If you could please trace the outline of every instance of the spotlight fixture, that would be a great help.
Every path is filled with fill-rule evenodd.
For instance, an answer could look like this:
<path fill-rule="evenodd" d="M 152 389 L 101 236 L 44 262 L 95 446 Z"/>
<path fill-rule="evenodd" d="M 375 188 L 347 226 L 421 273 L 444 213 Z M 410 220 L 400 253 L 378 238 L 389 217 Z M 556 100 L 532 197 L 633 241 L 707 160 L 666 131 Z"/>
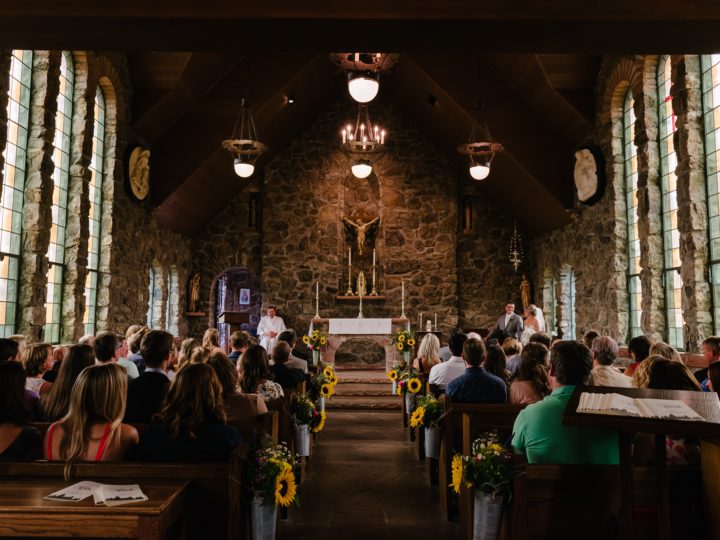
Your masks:
<path fill-rule="evenodd" d="M 383 151 L 386 135 L 386 131 L 377 125 L 373 125 L 369 116 L 368 106 L 364 104 L 359 104 L 355 125 L 348 124 L 341 130 L 342 144 L 343 149 L 350 155 L 353 162 L 351 169 L 356 178 L 365 178 L 372 173 L 371 157 Z"/>
<path fill-rule="evenodd" d="M 398 54 L 394 53 L 363 53 L 348 52 L 344 53 L 333 53 L 329 56 L 332 62 L 347 72 L 348 82 L 348 90 L 352 98 L 359 103 L 363 104 L 371 101 L 378 95 L 380 72 L 387 70 L 397 62 Z"/>
<path fill-rule="evenodd" d="M 260 155 L 267 151 L 267 147 L 262 143 L 257 140 L 257 135 L 251 109 L 248 101 L 243 97 L 241 104 L 241 108 L 230 139 L 223 141 L 222 147 L 229 151 L 233 157 L 235 174 L 243 178 L 248 178 L 254 173 L 255 167 L 255 163 Z"/>
<path fill-rule="evenodd" d="M 491 163 L 495 155 L 503 150 L 503 146 L 499 143 L 493 142 L 483 111 L 483 107 L 478 105 L 467 144 L 457 146 L 460 153 L 468 156 L 470 161 L 469 170 L 470 176 L 476 180 L 483 180 L 489 176 Z M 483 134 L 479 133 L 478 123 L 478 116 L 482 116 L 482 128 Z M 478 141 L 481 136 L 486 137 L 487 141 Z"/>

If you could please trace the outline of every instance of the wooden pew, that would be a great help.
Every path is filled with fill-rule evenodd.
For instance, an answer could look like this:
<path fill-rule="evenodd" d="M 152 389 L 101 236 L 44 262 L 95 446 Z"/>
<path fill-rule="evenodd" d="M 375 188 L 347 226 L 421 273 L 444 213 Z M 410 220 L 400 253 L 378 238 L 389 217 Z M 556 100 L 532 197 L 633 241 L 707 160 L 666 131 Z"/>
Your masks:
<path fill-rule="evenodd" d="M 142 487 L 147 486 L 159 493 L 165 493 L 170 487 L 178 490 L 180 500 L 164 515 L 155 516 L 154 524 L 145 522 L 142 527 L 132 525 L 129 521 L 140 522 L 144 512 L 133 510 L 132 505 L 123 506 L 120 513 L 114 508 L 94 508 L 93 512 L 106 516 L 105 526 L 122 537 L 162 538 L 152 532 L 166 528 L 179 518 L 184 520 L 180 528 L 189 538 L 230 539 L 249 539 L 249 505 L 245 504 L 242 491 L 242 466 L 248 449 L 247 445 L 242 445 L 233 452 L 228 463 L 162 463 L 122 462 L 77 463 L 73 468 L 71 481 L 63 481 L 63 463 L 47 462 L 15 463 L 0 463 L 0 476 L 4 482 L 19 482 L 39 486 L 70 485 L 83 479 L 116 484 L 137 483 Z M 0 523 L 8 525 L 7 517 L 13 515 L 17 518 L 34 514 L 44 519 L 24 520 L 26 528 L 18 529 L 18 536 L 62 536 L 82 534 L 92 537 L 105 536 L 92 529 L 78 531 L 72 520 L 57 519 L 61 530 L 64 522 L 67 529 L 62 534 L 47 525 L 53 522 L 32 499 L 19 498 L 16 504 L 9 504 L 6 499 L 0 513 Z M 67 503 L 66 515 L 80 514 L 80 507 Z M 1 536 L 10 536 L 13 532 L 0 527 Z"/>
<path fill-rule="evenodd" d="M 622 537 L 634 534 L 635 539 L 657 539 L 657 476 L 654 468 L 635 467 L 633 474 L 635 501 L 635 531 L 622 531 L 620 466 L 582 465 L 521 465 L 513 482 L 513 497 L 510 503 L 510 519 L 504 521 L 507 526 L 504 538 L 515 540 L 547 538 L 575 538 L 582 530 L 582 538 L 590 540 Z M 671 513 L 674 538 L 708 538 L 703 513 L 700 469 L 692 467 L 668 467 L 668 475 L 671 488 Z"/>
<path fill-rule="evenodd" d="M 444 419 L 442 438 L 438 468 L 438 480 L 441 506 L 448 520 L 455 521 L 458 516 L 458 502 L 457 497 L 449 486 L 452 480 L 451 471 L 451 462 L 454 454 L 462 452 L 463 414 L 472 415 L 479 430 L 486 431 L 497 428 L 502 436 L 509 436 L 518 413 L 523 409 L 525 405 L 505 404 L 479 404 L 453 403 L 451 398 L 443 396 L 446 415 Z"/>

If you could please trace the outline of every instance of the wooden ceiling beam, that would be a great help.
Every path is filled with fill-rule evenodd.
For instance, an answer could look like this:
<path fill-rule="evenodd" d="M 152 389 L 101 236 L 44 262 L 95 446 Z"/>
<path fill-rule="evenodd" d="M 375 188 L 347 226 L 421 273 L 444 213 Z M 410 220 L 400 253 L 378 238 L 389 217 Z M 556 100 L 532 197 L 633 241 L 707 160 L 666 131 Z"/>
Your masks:
<path fill-rule="evenodd" d="M 503 54 L 483 55 L 482 60 L 511 87 L 556 131 L 567 141 L 576 144 L 592 132 L 593 126 L 592 121 L 575 108 L 553 87 L 544 68 L 537 55 L 531 54 L 518 55 Z M 586 89 L 592 97 L 593 87 Z"/>
<path fill-rule="evenodd" d="M 193 107 L 225 77 L 235 68 L 245 54 L 235 52 L 223 53 L 213 53 L 195 52 L 190 55 L 173 88 L 152 106 L 139 118 L 135 122 L 133 127 L 149 144 L 153 144 L 176 122 Z"/>
<path fill-rule="evenodd" d="M 532 0 L 510 3 L 505 0 L 489 0 L 479 3 L 468 0 L 372 0 L 340 2 L 333 0 L 317 0 L 310 5 L 292 0 L 257 3 L 248 10 L 247 3 L 234 0 L 177 0 L 170 2 L 159 0 L 75 0 L 69 3 L 50 0 L 4 0 L 0 5 L 0 48 L 162 50 L 249 50 L 257 43 L 256 50 L 321 52 L 331 50 L 464 50 L 478 53 L 511 52 L 539 53 L 568 52 L 597 54 L 612 53 L 656 54 L 714 52 L 720 49 L 720 3 L 703 0 L 655 0 L 609 0 L 580 4 L 573 0 Z"/>

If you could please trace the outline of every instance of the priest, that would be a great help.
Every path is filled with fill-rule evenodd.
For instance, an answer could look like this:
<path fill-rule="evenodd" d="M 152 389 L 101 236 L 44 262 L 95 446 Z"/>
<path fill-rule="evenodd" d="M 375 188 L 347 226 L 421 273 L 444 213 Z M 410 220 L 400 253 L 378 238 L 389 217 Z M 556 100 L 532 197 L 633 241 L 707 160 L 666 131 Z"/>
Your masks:
<path fill-rule="evenodd" d="M 277 336 L 283 331 L 287 329 L 283 319 L 276 315 L 276 307 L 272 305 L 267 308 L 267 315 L 262 317 L 257 329 L 257 334 L 259 338 L 260 345 L 265 348 L 269 355 L 271 355 L 277 341 Z"/>

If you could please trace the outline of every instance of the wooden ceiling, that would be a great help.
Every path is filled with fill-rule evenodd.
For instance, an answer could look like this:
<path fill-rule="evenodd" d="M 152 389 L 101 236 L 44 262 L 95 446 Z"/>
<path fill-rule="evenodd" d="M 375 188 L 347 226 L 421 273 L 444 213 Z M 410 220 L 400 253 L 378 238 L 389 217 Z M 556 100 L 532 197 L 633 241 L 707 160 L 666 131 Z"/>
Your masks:
<path fill-rule="evenodd" d="M 314 1 L 310 7 L 290 0 L 278 0 L 251 6 L 236 0 L 121 0 L 75 0 L 62 6 L 49 0 L 4 0 L 0 6 L 0 48 L 109 49 L 127 51 L 133 85 L 132 120 L 137 136 L 153 149 L 153 202 L 159 223 L 192 235 L 222 211 L 247 182 L 239 181 L 220 142 L 231 133 L 241 97 L 249 87 L 257 128 L 272 151 L 258 163 L 260 169 L 321 112 L 327 103 L 346 93 L 343 78 L 327 58 L 331 50 L 383 50 L 401 53 L 400 61 L 381 82 L 381 99 L 391 100 L 461 171 L 467 165 L 455 148 L 467 138 L 476 101 L 484 102 L 488 124 L 495 138 L 506 148 L 496 159 L 489 179 L 480 184 L 480 190 L 530 233 L 541 233 L 567 223 L 566 209 L 572 204 L 572 156 L 575 146 L 591 132 L 594 113 L 594 87 L 603 53 L 687 53 L 720 51 L 720 4 L 701 0 L 684 1 L 602 0 L 583 5 L 571 0 L 521 2 L 452 0 Z M 288 108 L 284 97 L 294 94 L 297 103 Z"/>

